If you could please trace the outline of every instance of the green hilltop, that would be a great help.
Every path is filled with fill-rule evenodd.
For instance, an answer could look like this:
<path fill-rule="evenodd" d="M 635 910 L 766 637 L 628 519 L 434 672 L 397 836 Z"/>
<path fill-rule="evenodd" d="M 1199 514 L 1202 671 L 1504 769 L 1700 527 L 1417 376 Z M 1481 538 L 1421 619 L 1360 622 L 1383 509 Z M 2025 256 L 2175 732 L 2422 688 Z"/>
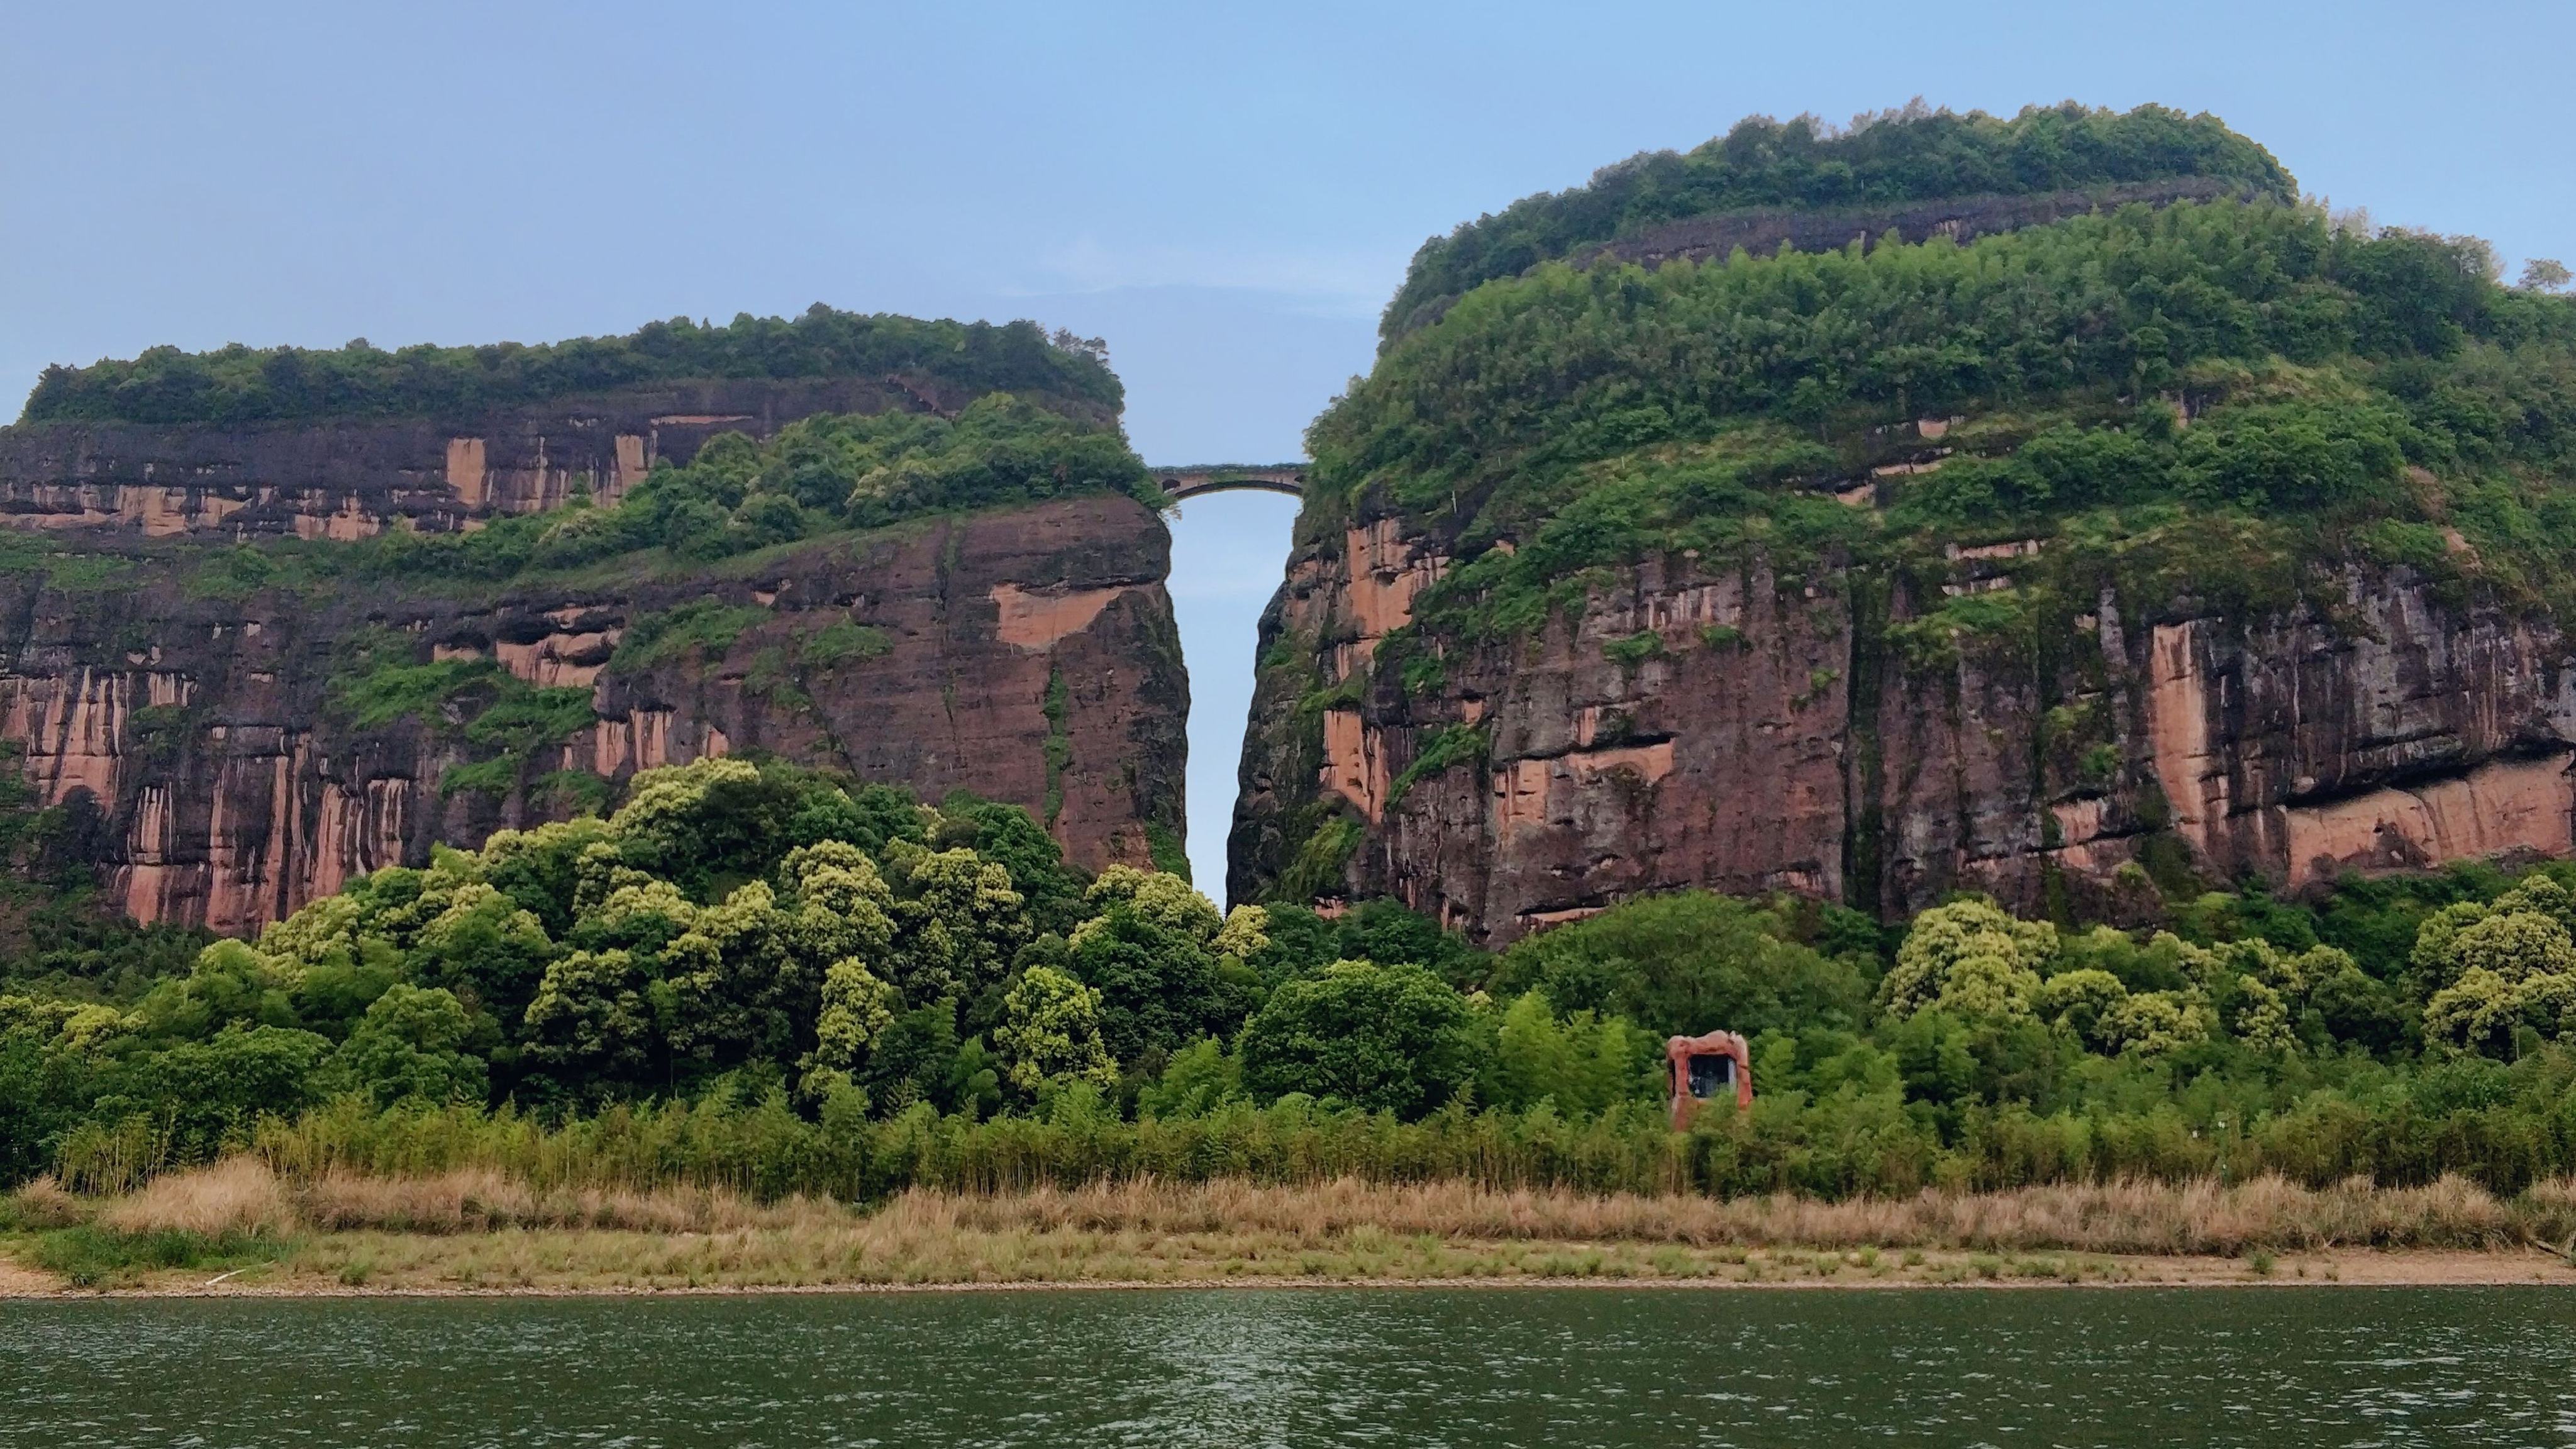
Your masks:
<path fill-rule="evenodd" d="M 1554 262 L 1478 284 L 1434 323 L 1403 337 L 1311 429 L 1310 538 L 1359 512 L 1407 514 L 1450 541 L 1459 565 L 1418 607 L 1424 628 L 1478 633 L 1521 631 L 1580 596 L 1585 570 L 1693 550 L 1796 570 L 1828 558 L 1906 570 L 1938 561 L 1943 545 L 2041 537 L 2052 545 L 2016 573 L 2090 601 L 2103 581 L 2127 582 L 2136 601 L 2285 606 L 2314 591 L 2317 562 L 2407 565 L 2450 587 L 2526 608 L 2570 601 L 2576 541 L 2576 302 L 2499 282 L 2491 252 L 2474 239 L 2336 225 L 2318 206 L 2266 197 L 2137 205 L 1957 244 L 1944 240 L 1643 266 Z M 1851 490 L 1906 469 L 1862 508 Z"/>
<path fill-rule="evenodd" d="M 1600 170 L 1586 186 L 1528 197 L 1424 243 L 1383 317 L 1380 334 L 1388 344 L 1435 316 L 1442 305 L 1482 284 L 1661 223 L 1755 208 L 1843 208 L 1952 197 L 2027 195 L 2188 177 L 2239 183 L 2249 192 L 2287 200 L 2297 195 L 2294 179 L 2265 149 L 2212 118 L 2148 104 L 2125 113 L 2066 104 L 2027 108 L 2012 119 L 1924 108 L 1918 101 L 1901 110 L 1863 116 L 1841 131 L 1803 115 L 1784 123 L 1756 115 L 1688 152 L 1648 151 Z"/>
<path fill-rule="evenodd" d="M 741 314 L 725 326 L 706 326 L 685 317 L 648 324 L 630 334 L 539 344 L 419 345 L 388 351 L 358 339 L 336 350 L 234 345 L 202 354 L 158 346 L 133 359 L 47 367 L 24 406 L 21 423 L 243 424 L 337 417 L 470 416 L 494 409 L 649 383 L 722 379 L 778 379 L 919 374 L 968 391 L 1010 391 L 1058 396 L 1116 415 L 1124 392 L 1095 345 L 1021 321 L 998 325 L 839 311 L 818 303 L 794 320 Z"/>

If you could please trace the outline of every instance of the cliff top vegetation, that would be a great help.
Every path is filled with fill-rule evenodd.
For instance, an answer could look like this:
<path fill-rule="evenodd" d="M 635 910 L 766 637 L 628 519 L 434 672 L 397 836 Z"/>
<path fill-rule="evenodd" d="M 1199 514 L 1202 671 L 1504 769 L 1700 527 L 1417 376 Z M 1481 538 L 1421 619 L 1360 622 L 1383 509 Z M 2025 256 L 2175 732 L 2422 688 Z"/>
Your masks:
<path fill-rule="evenodd" d="M 2184 177 L 2240 182 L 2248 191 L 2288 200 L 2297 195 L 2294 179 L 2265 149 L 2206 114 L 2194 116 L 2151 104 L 2123 113 L 2074 104 L 2027 108 L 2012 118 L 1926 109 L 1919 100 L 1904 109 L 1862 116 L 1840 130 L 1803 115 L 1784 122 L 1757 115 L 1688 152 L 1647 151 L 1598 171 L 1586 186 L 1528 197 L 1424 243 L 1381 321 L 1382 346 L 1435 319 L 1445 304 L 1483 284 L 1659 224 L 1719 212 L 1757 208 L 1837 208 L 1951 197 L 2030 194 Z"/>
<path fill-rule="evenodd" d="M 2313 206 L 2227 200 L 2096 214 L 1987 238 L 1641 266 L 1546 266 L 1479 286 L 1435 324 L 1400 340 L 1311 430 L 1310 531 L 1357 512 L 1404 511 L 1453 540 L 1460 565 L 1419 606 L 1427 625 L 1516 632 L 1581 599 L 1587 569 L 1695 552 L 1709 568 L 1765 556 L 1787 576 L 1824 557 L 1884 558 L 1922 573 L 1930 597 L 1949 581 L 1947 545 L 2041 538 L 2017 576 L 2084 565 L 2068 596 L 2116 579 L 2148 610 L 2184 599 L 2275 608 L 2341 597 L 2310 565 L 2348 560 L 2400 565 L 2522 605 L 2575 600 L 2576 304 L 2539 288 L 2502 286 L 2488 248 L 2473 239 L 2337 225 Z"/>
<path fill-rule="evenodd" d="M 838 311 L 819 303 L 794 319 L 740 315 L 724 326 L 706 326 L 685 317 L 650 323 L 630 334 L 539 344 L 500 343 L 469 347 L 422 344 L 387 352 L 360 339 L 335 350 L 232 346 L 199 354 L 158 346 L 133 359 L 46 368 L 24 406 L 21 423 L 88 422 L 225 425 L 343 417 L 473 418 L 494 409 L 643 384 L 698 380 L 911 376 L 973 392 L 1004 390 L 1088 404 L 1114 417 L 1124 397 L 1099 341 L 1045 332 L 1033 322 L 971 323 Z"/>
<path fill-rule="evenodd" d="M 603 505 L 580 493 L 560 509 L 498 518 L 471 532 L 422 532 L 401 524 L 358 541 L 285 539 L 236 544 L 183 539 L 156 543 L 132 555 L 83 550 L 74 544 L 0 532 L 0 576 L 41 575 L 50 588 L 75 593 L 130 586 L 156 566 L 177 569 L 193 595 L 240 598 L 265 589 L 324 592 L 350 581 L 401 581 L 438 587 L 633 568 L 688 571 L 759 550 L 848 535 L 929 516 L 1099 493 L 1120 493 L 1154 509 L 1168 501 L 1154 477 L 1115 429 L 1086 423 L 1007 394 L 992 392 L 947 417 L 912 413 L 817 415 L 787 425 L 767 439 L 720 433 L 685 466 L 665 461 L 619 500 Z"/>
<path fill-rule="evenodd" d="M 500 580 L 525 572 L 579 568 L 648 549 L 698 564 L 847 529 L 874 528 L 929 514 L 1018 504 L 1089 493 L 1121 493 L 1153 508 L 1165 502 L 1160 486 L 1117 430 L 1076 421 L 1010 394 L 988 392 L 949 418 L 921 414 L 819 415 L 789 424 L 765 441 L 733 433 L 713 437 L 687 465 L 660 465 L 616 504 L 601 507 L 581 498 L 566 508 L 499 519 L 472 533 L 421 533 L 402 528 L 361 542 L 302 550 L 366 574 L 384 577 L 431 576 Z"/>

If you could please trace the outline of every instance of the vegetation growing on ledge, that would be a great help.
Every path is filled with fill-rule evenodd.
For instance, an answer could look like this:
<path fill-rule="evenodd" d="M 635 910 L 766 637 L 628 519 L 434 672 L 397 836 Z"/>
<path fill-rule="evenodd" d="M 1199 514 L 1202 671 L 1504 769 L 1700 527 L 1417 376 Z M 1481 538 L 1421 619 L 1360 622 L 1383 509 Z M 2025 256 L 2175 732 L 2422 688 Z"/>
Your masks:
<path fill-rule="evenodd" d="M 416 721 L 430 736 L 451 739 L 482 758 L 449 767 L 439 778 L 443 795 L 472 790 L 501 796 L 517 785 L 537 753 L 562 743 L 595 722 L 591 691 L 584 688 L 534 686 L 487 658 L 450 658 L 416 662 L 413 641 L 395 631 L 372 628 L 342 641 L 325 695 L 326 708 L 358 729 L 378 729 L 402 720 Z"/>
<path fill-rule="evenodd" d="M 441 576 L 502 581 L 525 572 L 580 568 L 648 549 L 689 562 L 705 562 L 856 528 L 873 528 L 933 514 L 1112 491 L 1157 508 L 1168 500 L 1118 431 L 1081 424 L 1006 393 L 977 398 L 952 420 L 921 414 L 827 415 L 798 420 L 763 442 L 738 433 L 717 435 L 685 466 L 659 466 L 612 508 L 577 499 L 562 509 L 501 519 L 471 533 L 422 533 L 406 529 L 327 549 L 337 566 L 375 577 Z"/>
<path fill-rule="evenodd" d="M 2068 104 L 2027 108 L 2013 119 L 1925 110 L 1919 102 L 1902 111 L 1859 117 L 1848 130 L 1836 131 L 1805 115 L 1784 123 L 1756 116 L 1687 153 L 1648 152 L 1601 170 L 1583 187 L 1532 196 L 1424 243 L 1380 322 L 1386 346 L 1435 317 L 1441 305 L 1481 285 L 1661 223 L 1719 212 L 1761 207 L 1826 208 L 1981 195 L 2029 194 L 2187 176 L 2230 181 L 2286 201 L 2297 195 L 2293 179 L 2265 149 L 2205 114 L 2192 117 L 2154 104 L 2123 113 Z"/>
<path fill-rule="evenodd" d="M 1124 396 L 1096 341 L 1048 334 L 1032 322 L 964 323 L 837 311 L 818 303 L 795 320 L 739 315 L 725 327 L 705 327 L 685 317 L 648 324 L 632 334 L 532 345 L 505 343 L 471 347 L 413 346 L 390 352 L 356 340 L 337 350 L 232 346 L 204 354 L 157 347 L 132 360 L 46 368 L 25 406 L 21 422 L 116 421 L 152 424 L 232 424 L 349 416 L 471 417 L 490 410 L 646 383 L 717 379 L 915 376 L 969 391 L 1016 391 L 1081 401 L 1114 415 Z"/>

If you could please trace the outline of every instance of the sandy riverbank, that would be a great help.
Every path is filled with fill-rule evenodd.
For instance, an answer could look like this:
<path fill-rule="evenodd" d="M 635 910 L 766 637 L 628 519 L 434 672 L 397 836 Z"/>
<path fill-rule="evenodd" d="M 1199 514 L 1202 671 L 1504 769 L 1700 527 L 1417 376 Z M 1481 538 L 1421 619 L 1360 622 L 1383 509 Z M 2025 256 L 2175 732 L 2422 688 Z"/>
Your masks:
<path fill-rule="evenodd" d="M 2566 1242 L 2576 1235 L 2576 1192 L 2558 1183 L 2506 1200 L 2453 1180 L 2418 1189 L 2303 1189 L 2290 1184 L 2119 1184 L 1832 1203 L 1787 1196 L 1725 1201 L 1482 1189 L 1463 1184 L 1126 1183 L 985 1197 L 909 1192 L 869 1211 L 812 1199 L 760 1205 L 717 1190 L 539 1190 L 489 1174 L 285 1181 L 254 1160 L 166 1177 L 128 1198 L 81 1199 L 40 1184 L 8 1198 L 0 1239 L 0 1297 L 99 1292 L 187 1295 L 754 1292 L 1108 1287 L 1552 1285 L 1838 1287 L 2309 1283 L 2576 1285 Z"/>

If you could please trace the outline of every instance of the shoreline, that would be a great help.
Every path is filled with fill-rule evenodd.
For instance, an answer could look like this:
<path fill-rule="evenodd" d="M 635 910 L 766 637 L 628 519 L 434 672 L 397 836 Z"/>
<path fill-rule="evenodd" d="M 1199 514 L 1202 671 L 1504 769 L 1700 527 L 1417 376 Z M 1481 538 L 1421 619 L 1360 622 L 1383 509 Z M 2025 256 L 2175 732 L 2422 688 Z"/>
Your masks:
<path fill-rule="evenodd" d="M 913 1189 L 867 1206 L 799 1196 L 763 1203 L 714 1187 L 537 1187 L 485 1168 L 422 1176 L 284 1175 L 248 1155 L 156 1178 L 131 1193 L 92 1198 L 41 1180 L 0 1199 L 0 1299 L 75 1297 L 617 1296 L 1185 1288 L 1628 1287 L 1634 1289 L 2546 1284 L 2576 1288 L 2576 1182 L 2553 1181 L 2503 1200 L 2455 1178 L 2417 1188 L 2132 1182 L 1830 1201 L 1788 1195 L 1727 1199 L 1336 1179 L 1301 1185 L 1136 1179 L 982 1194 Z"/>
<path fill-rule="evenodd" d="M 0 1302 L 87 1300 L 615 1299 L 1107 1292 L 1573 1290 L 1662 1292 L 2023 1291 L 2055 1289 L 2576 1287 L 2576 1266 L 2548 1250 L 2525 1247 L 2482 1250 L 2333 1250 L 2258 1260 L 2213 1255 L 1924 1253 L 1919 1263 L 1863 1264 L 1857 1254 L 1785 1250 L 1753 1254 L 1733 1271 L 1684 1274 L 1477 1272 L 1424 1275 L 1393 1273 L 1202 1272 L 1160 1277 L 1045 1277 L 911 1281 L 819 1278 L 809 1281 L 588 1282 L 343 1282 L 287 1259 L 207 1276 L 200 1270 L 151 1272 L 132 1282 L 86 1287 L 0 1255 Z"/>

